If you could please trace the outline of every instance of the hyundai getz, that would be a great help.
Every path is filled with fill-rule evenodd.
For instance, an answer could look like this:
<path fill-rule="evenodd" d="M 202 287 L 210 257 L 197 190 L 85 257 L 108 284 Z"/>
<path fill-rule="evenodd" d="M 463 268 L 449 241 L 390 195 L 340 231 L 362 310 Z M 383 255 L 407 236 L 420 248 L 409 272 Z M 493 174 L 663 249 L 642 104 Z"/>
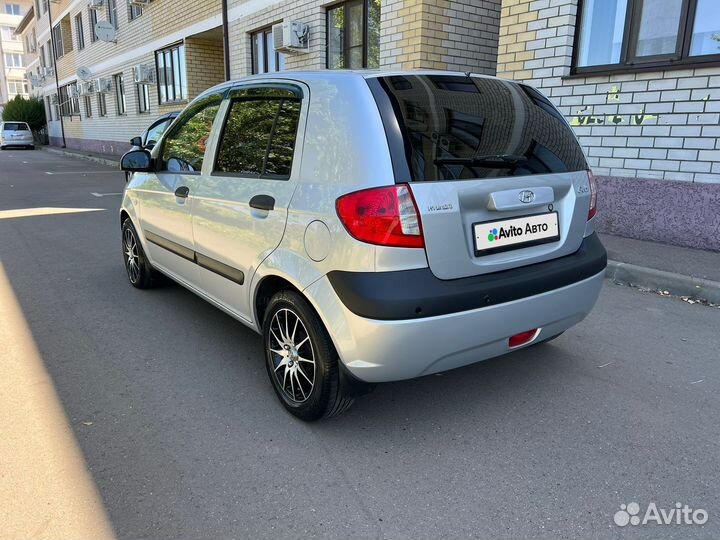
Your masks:
<path fill-rule="evenodd" d="M 318 72 L 255 76 L 211 88 L 192 102 L 173 123 L 152 151 L 131 151 L 122 158 L 123 169 L 135 173 L 125 190 L 120 217 L 124 260 L 130 283 L 139 288 L 151 287 L 160 271 L 263 335 L 268 376 L 282 404 L 299 419 L 312 420 L 341 413 L 368 384 L 413 378 L 444 371 L 548 341 L 582 320 L 593 308 L 603 283 L 606 253 L 594 231 L 597 190 L 581 148 L 566 121 L 549 100 L 531 86 L 490 77 L 450 72 Z"/>

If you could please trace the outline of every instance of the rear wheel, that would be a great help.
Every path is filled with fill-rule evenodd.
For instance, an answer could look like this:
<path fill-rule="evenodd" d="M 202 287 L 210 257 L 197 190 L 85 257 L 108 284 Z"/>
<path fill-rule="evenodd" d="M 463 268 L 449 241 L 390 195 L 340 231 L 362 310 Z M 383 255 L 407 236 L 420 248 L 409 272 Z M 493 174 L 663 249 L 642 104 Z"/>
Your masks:
<path fill-rule="evenodd" d="M 351 397 L 344 395 L 340 382 L 339 359 L 325 328 L 317 315 L 303 297 L 294 291 L 286 290 L 278 293 L 271 299 L 264 316 L 263 333 L 266 355 L 266 367 L 273 387 L 281 402 L 290 413 L 305 421 L 311 421 L 340 414 L 349 408 L 353 401 Z"/>
<path fill-rule="evenodd" d="M 122 229 L 122 236 L 123 256 L 128 277 L 133 286 L 140 289 L 145 289 L 154 286 L 157 281 L 157 273 L 152 268 L 148 261 L 131 220 L 128 218 L 123 222 Z"/>

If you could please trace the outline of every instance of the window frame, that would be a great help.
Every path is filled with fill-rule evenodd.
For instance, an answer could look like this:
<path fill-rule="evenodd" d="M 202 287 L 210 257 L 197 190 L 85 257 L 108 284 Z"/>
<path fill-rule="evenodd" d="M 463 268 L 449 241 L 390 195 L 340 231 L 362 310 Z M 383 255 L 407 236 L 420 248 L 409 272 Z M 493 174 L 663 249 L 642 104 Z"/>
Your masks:
<path fill-rule="evenodd" d="M 115 91 L 116 105 L 116 111 L 118 116 L 127 116 L 127 95 L 125 89 L 124 73 L 119 73 L 114 75 L 113 76 L 113 82 Z"/>
<path fill-rule="evenodd" d="M 85 41 L 85 37 L 83 17 L 83 12 L 81 11 L 76 14 L 74 18 L 75 26 L 75 32 L 77 36 L 77 43 L 78 51 L 83 50 L 86 45 Z"/>
<path fill-rule="evenodd" d="M 305 93 L 301 87 L 292 83 L 277 82 L 279 83 L 269 83 L 249 84 L 232 87 L 228 92 L 225 98 L 227 104 L 221 119 L 222 123 L 215 146 L 211 169 L 210 176 L 220 177 L 241 178 L 252 180 L 290 181 L 293 177 L 293 173 L 297 162 L 296 155 L 303 140 L 302 136 L 305 101 Z M 289 91 L 295 94 L 300 104 L 300 108 L 293 152 L 293 157 L 290 174 L 286 177 L 260 174 L 255 176 L 236 172 L 217 171 L 217 162 L 221 151 L 227 124 L 230 119 L 233 105 L 237 102 L 269 99 L 280 101 L 288 98 L 282 97 L 261 95 L 249 97 L 240 94 L 252 89 L 279 89 Z M 267 160 L 267 149 L 265 158 Z M 272 132 L 270 142 L 272 142 Z"/>
<path fill-rule="evenodd" d="M 119 24 L 117 8 L 117 0 L 106 0 L 106 20 L 112 24 L 117 31 L 119 28 Z"/>
<path fill-rule="evenodd" d="M 330 11 L 340 7 L 346 8 L 347 4 L 353 2 L 353 0 L 344 0 L 324 6 L 325 12 L 326 50 L 326 69 L 376 69 L 368 67 L 369 39 L 368 41 L 369 29 L 368 19 L 369 13 L 369 4 L 371 0 L 362 0 L 363 6 L 363 28 L 362 33 L 363 37 L 362 54 L 362 64 L 361 68 L 352 68 L 348 67 L 348 45 L 347 41 L 349 33 L 343 30 L 343 36 L 342 51 L 344 64 L 343 68 L 331 68 L 329 55 L 330 51 L 329 42 L 329 35 Z"/>
<path fill-rule="evenodd" d="M 144 11 L 143 7 L 131 4 L 129 2 L 127 3 L 128 9 L 128 21 L 130 22 L 135 20 L 139 18 L 143 15 Z"/>
<path fill-rule="evenodd" d="M 151 112 L 150 101 L 150 96 L 149 85 L 145 84 L 136 84 L 138 108 L 138 114 L 145 115 L 143 114 L 148 114 Z"/>
<path fill-rule="evenodd" d="M 98 38 L 95 32 L 95 28 L 97 24 L 98 20 L 97 14 L 97 10 L 88 8 L 88 15 L 89 19 L 88 20 L 90 28 L 91 38 L 89 42 L 94 43 L 98 41 Z"/>
<path fill-rule="evenodd" d="M 155 51 L 156 84 L 159 106 L 188 103 L 189 93 L 187 74 L 187 49 L 184 41 L 180 41 Z M 164 80 L 165 100 L 162 99 L 161 86 L 161 73 L 160 64 L 158 59 L 161 54 L 164 57 L 167 52 L 170 52 L 172 81 L 168 82 L 165 78 L 166 71 L 164 66 L 162 76 Z M 178 66 L 178 71 L 179 77 L 175 77 L 175 56 L 174 51 L 178 51 L 177 56 L 179 60 L 181 47 L 183 50 L 183 56 L 185 59 L 185 68 L 184 72 L 180 70 L 180 66 Z M 177 79 L 179 82 L 180 98 L 177 98 L 177 89 L 175 83 Z M 168 89 L 173 88 L 173 99 L 168 99 Z M 182 93 L 183 84 L 186 92 L 186 94 L 183 98 Z"/>
<path fill-rule="evenodd" d="M 82 97 L 84 98 L 85 117 L 88 118 L 93 118 L 93 115 L 92 100 L 90 95 L 86 95 Z"/>
<path fill-rule="evenodd" d="M 677 42 L 675 52 L 671 54 L 636 57 L 637 41 L 639 35 L 642 10 L 644 0 L 628 0 L 620 58 L 618 64 L 606 64 L 595 66 L 578 66 L 580 39 L 582 18 L 586 4 L 586 0 L 578 0 L 578 4 L 573 45 L 572 63 L 570 72 L 570 76 L 584 76 L 592 74 L 615 73 L 632 73 L 644 71 L 660 71 L 704 67 L 711 67 L 720 65 L 720 54 L 691 56 L 690 51 L 698 0 L 682 0 Z"/>
<path fill-rule="evenodd" d="M 273 24 L 260 28 L 249 33 L 250 39 L 251 63 L 251 74 L 257 74 L 276 73 L 284 70 L 279 69 L 281 53 L 273 48 L 273 51 L 275 55 L 275 65 L 276 69 L 273 72 L 269 71 L 268 51 L 266 50 L 263 59 L 263 71 L 256 71 L 256 65 L 255 38 L 258 34 L 262 34 L 262 40 L 263 46 L 267 50 L 267 35 L 272 33 L 272 28 Z"/>
<path fill-rule="evenodd" d="M 98 110 L 98 117 L 108 117 L 107 106 L 107 93 L 101 92 L 97 92 Z"/>

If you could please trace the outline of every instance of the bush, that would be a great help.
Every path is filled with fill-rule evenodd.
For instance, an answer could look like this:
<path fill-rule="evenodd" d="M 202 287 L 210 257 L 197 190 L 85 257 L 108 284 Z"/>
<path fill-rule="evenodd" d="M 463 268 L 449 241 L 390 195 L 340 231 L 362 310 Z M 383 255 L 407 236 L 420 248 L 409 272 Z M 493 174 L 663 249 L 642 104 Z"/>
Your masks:
<path fill-rule="evenodd" d="M 13 121 L 26 122 L 35 134 L 44 128 L 46 124 L 46 120 L 44 104 L 42 98 L 38 97 L 31 97 L 27 99 L 19 95 L 17 95 L 5 105 L 2 115 L 2 121 Z"/>

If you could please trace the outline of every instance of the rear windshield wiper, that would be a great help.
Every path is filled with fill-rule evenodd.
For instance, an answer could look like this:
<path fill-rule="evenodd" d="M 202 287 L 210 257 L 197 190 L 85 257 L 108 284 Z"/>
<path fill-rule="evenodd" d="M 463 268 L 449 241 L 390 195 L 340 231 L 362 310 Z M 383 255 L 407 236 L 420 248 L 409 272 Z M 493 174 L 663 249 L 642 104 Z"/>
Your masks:
<path fill-rule="evenodd" d="M 438 158 L 433 162 L 437 165 L 477 165 L 488 164 L 497 166 L 508 165 L 514 165 L 528 160 L 528 158 L 522 155 L 504 154 L 495 154 L 491 155 L 485 155 L 469 157 L 460 157 Z"/>

